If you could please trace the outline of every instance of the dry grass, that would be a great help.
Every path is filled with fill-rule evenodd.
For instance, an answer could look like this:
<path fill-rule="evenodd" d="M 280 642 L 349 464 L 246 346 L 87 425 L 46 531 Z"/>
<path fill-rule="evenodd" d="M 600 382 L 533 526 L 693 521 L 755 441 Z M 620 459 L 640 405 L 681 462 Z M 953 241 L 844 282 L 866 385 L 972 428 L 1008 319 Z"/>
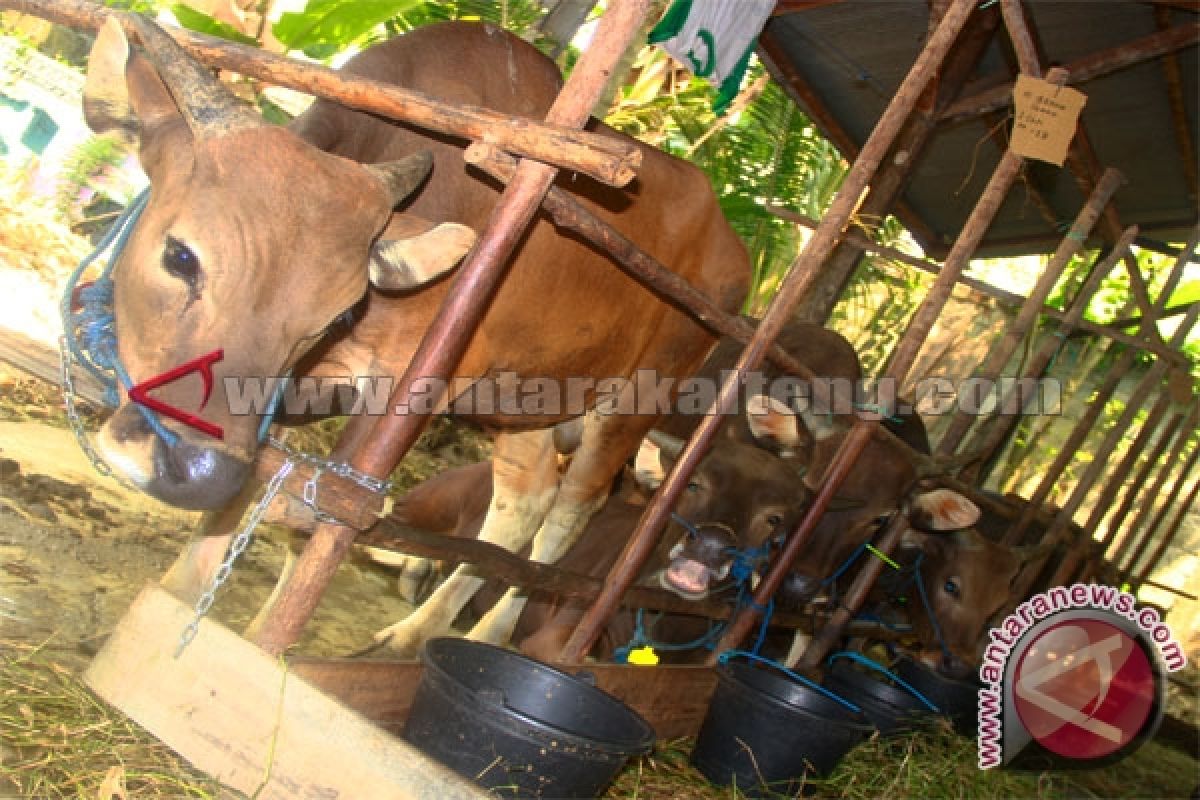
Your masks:
<path fill-rule="evenodd" d="M 77 674 L 50 651 L 33 645 L 0 640 L 0 796 L 44 799 L 131 800 L 145 798 L 226 798 L 238 796 L 195 770 L 149 734 L 95 697 L 78 679 Z M 919 734 L 889 739 L 871 739 L 850 753 L 829 779 L 812 784 L 813 797 L 870 800 L 878 798 L 968 798 L 985 800 L 1007 798 L 1187 798 L 1200 779 L 1196 760 L 1151 743 L 1123 762 L 1103 769 L 1044 773 L 977 770 L 975 744 L 944 726 Z M 731 788 L 712 787 L 688 763 L 692 739 L 663 742 L 652 754 L 628 766 L 605 797 L 644 800 L 736 800 L 744 795 Z"/>
<path fill-rule="evenodd" d="M 218 798 L 221 789 L 214 780 L 188 767 L 183 760 L 131 721 L 99 700 L 78 679 L 75 672 L 39 646 L 0 640 L 0 796 L 47 799 L 84 798 L 91 800 L 130 800 L 146 798 Z"/>

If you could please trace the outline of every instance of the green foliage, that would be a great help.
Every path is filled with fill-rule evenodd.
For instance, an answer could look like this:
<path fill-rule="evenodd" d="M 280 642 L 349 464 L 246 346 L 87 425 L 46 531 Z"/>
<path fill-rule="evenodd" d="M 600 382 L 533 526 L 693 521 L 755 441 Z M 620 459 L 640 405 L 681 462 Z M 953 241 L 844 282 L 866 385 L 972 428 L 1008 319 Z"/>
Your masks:
<path fill-rule="evenodd" d="M 285 12 L 271 30 L 276 38 L 291 49 L 301 50 L 311 58 L 327 59 L 362 39 L 377 26 L 402 14 L 411 12 L 423 3 L 419 0 L 310 0 L 302 12 Z"/>
<path fill-rule="evenodd" d="M 535 0 L 452 0 L 445 2 L 428 2 L 424 0 L 310 0 L 302 11 L 284 13 L 272 29 L 274 36 L 291 49 L 300 50 L 313 59 L 328 60 L 351 47 L 366 46 L 379 37 L 380 25 L 388 36 L 399 34 L 420 26 L 440 21 L 459 19 L 486 21 L 520 34 L 530 32 L 543 11 Z"/>
<path fill-rule="evenodd" d="M 171 7 L 171 12 L 184 28 L 239 43 L 254 46 L 259 44 L 257 40 L 240 32 L 235 28 L 208 15 L 183 4 L 176 4 Z"/>

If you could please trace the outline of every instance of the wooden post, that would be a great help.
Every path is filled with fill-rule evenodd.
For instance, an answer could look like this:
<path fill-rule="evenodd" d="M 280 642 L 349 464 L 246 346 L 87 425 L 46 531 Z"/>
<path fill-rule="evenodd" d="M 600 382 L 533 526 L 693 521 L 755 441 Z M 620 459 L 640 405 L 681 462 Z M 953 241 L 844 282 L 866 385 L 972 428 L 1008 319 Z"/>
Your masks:
<path fill-rule="evenodd" d="M 1019 173 L 1024 160 L 1009 149 L 999 163 L 945 261 L 943 268 L 918 309 L 892 355 L 883 382 L 901 386 L 911 369 L 920 349 L 946 303 L 960 274 L 965 268 Z M 759 608 L 764 607 L 789 571 L 815 527 L 823 508 L 814 503 L 795 534 L 790 538 L 781 556 L 773 562 L 767 575 L 757 587 L 754 606 L 744 607 L 726 630 L 717 650 L 737 647 L 753 626 Z M 833 494 L 860 455 L 871 430 L 879 421 L 858 419 L 835 457 L 836 473 L 832 466 L 822 482 L 821 493 Z M 850 587 L 849 595 L 865 597 L 878 573 L 863 569 Z M 833 630 L 820 641 L 827 642 L 839 637 L 842 629 L 836 616 L 830 626 Z M 887 547 L 895 544 L 898 538 L 880 543 L 879 548 L 884 554 L 890 554 Z M 1048 79 L 1052 82 L 1062 81 L 1064 74 L 1053 69 Z M 811 645 L 809 649 L 818 662 L 825 654 Z M 830 479 L 840 475 L 836 483 Z"/>
<path fill-rule="evenodd" d="M 994 382 L 1009 361 L 1016 349 L 1032 328 L 1048 297 L 1072 258 L 1082 246 L 1112 196 L 1124 181 L 1124 177 L 1118 170 L 1108 169 L 1064 237 L 1023 304 L 1017 316 L 1008 327 L 1001 340 L 994 345 L 976 372 L 977 376 L 988 382 Z M 939 455 L 953 454 L 977 418 L 960 409 L 952 418 L 935 451 Z"/>
<path fill-rule="evenodd" d="M 843 634 L 846 627 L 862 607 L 884 567 L 883 558 L 868 558 L 865 562 L 831 618 L 816 634 L 805 650 L 798 664 L 799 670 L 808 672 L 816 669 Z M 903 511 L 898 511 L 885 529 L 875 548 L 890 555 L 896 548 L 909 523 Z"/>
<path fill-rule="evenodd" d="M 412 382 L 417 378 L 445 378 L 458 363 L 503 276 L 512 253 L 536 213 L 557 172 L 554 167 L 523 160 L 509 186 L 504 190 L 480 239 L 459 270 L 455 283 L 386 406 L 412 408 Z M 297 640 L 355 535 L 354 529 L 332 524 L 321 524 L 309 540 L 277 602 L 266 616 L 257 641 L 267 652 L 280 653 Z M 585 51 L 546 117 L 555 125 L 583 126 L 613 67 L 630 42 L 646 12 L 650 0 L 628 0 L 610 7 L 603 17 L 591 46 Z M 387 476 L 419 436 L 430 417 L 410 412 L 407 416 L 389 415 L 379 418 L 365 444 L 351 457 L 351 466 L 378 479 Z"/>
<path fill-rule="evenodd" d="M 1025 408 L 1033 399 L 1033 395 L 1024 395 L 1022 387 L 1030 381 L 1037 381 L 1044 377 L 1045 372 L 1082 317 L 1093 295 L 1131 243 L 1137 232 L 1135 227 L 1128 230 L 1110 254 L 1094 267 L 1090 275 L 1073 300 L 1068 313 L 1053 336 L 1047 337 L 1026 366 L 1019 380 L 998 399 L 996 409 L 990 416 L 987 424 L 978 427 L 964 451 L 981 454 L 978 461 L 961 471 L 960 476 L 969 482 L 983 483 L 1002 447 L 1015 429 Z"/>
<path fill-rule="evenodd" d="M 316 64 L 307 63 L 191 31 L 175 28 L 167 32 L 198 60 L 273 84 L 338 102 L 348 107 L 400 120 L 437 132 L 492 143 L 516 154 L 579 171 L 612 186 L 625 186 L 634 176 L 641 159 L 641 151 L 627 142 L 578 130 L 550 121 L 543 123 L 510 117 L 473 106 L 455 106 L 395 85 L 350 75 Z M 0 8 L 11 8 L 69 26 L 97 29 L 116 11 L 85 0 L 0 0 Z M 136 37 L 136 29 L 126 25 L 127 36 Z"/>
<path fill-rule="evenodd" d="M 1197 475 L 1189 492 L 1184 502 L 1177 507 L 1175 515 L 1155 550 L 1147 560 L 1143 568 L 1137 574 L 1132 581 L 1135 592 L 1149 581 L 1149 576 L 1157 567 L 1181 529 L 1184 520 L 1192 508 L 1200 491 L 1200 475 Z M 1178 479 L 1177 486 L 1182 487 L 1185 476 L 1194 470 L 1190 468 Z M 1177 493 L 1173 493 L 1173 500 Z M 1196 452 L 1200 452 L 1199 446 Z"/>
<path fill-rule="evenodd" d="M 1118 491 L 1157 430 L 1160 422 L 1171 405 L 1171 397 L 1168 391 L 1161 391 L 1149 414 L 1119 465 L 1107 479 L 1106 484 L 1082 528 L 1083 536 L 1080 543 L 1070 551 L 1057 568 L 1050 585 L 1066 585 L 1075 574 L 1081 563 L 1091 556 L 1094 543 L 1102 549 L 1105 544 L 1095 542 L 1095 535 L 1100 521 L 1107 512 Z"/>
<path fill-rule="evenodd" d="M 1135 524 L 1134 530 L 1140 531 L 1139 540 L 1122 566 L 1121 571 L 1128 574 L 1135 574 L 1139 563 L 1152 541 L 1155 534 L 1169 511 L 1171 506 L 1177 499 L 1187 478 L 1192 472 L 1200 456 L 1200 440 L 1193 443 L 1192 451 L 1177 473 L 1171 490 L 1151 520 L 1142 528 L 1141 523 L 1144 518 L 1149 517 L 1154 508 L 1154 502 L 1147 503 Z M 1164 487 L 1169 470 L 1164 470 L 1157 487 L 1160 493 Z"/>
<path fill-rule="evenodd" d="M 609 575 L 606 590 L 586 612 L 564 648 L 563 661 L 575 662 L 590 650 L 626 588 L 630 586 L 653 549 L 671 510 L 685 487 L 690 474 L 707 449 L 721 421 L 721 414 L 734 407 L 743 375 L 760 363 L 767 345 L 775 340 L 796 304 L 814 278 L 816 268 L 834 246 L 865 189 L 923 89 L 938 68 L 972 10 L 972 0 L 955 0 L 878 122 L 821 223 L 797 259 L 763 319 L 753 339 L 722 386 L 716 404 L 717 415 L 705 416 L 656 494 Z"/>
<path fill-rule="evenodd" d="M 1142 465 L 1130 483 L 1120 505 L 1107 523 L 1106 535 L 1102 541 L 1105 555 L 1116 561 L 1127 548 L 1128 535 L 1121 536 L 1121 542 L 1114 548 L 1114 544 L 1125 520 L 1139 497 L 1149 484 L 1151 475 L 1160 464 L 1164 455 L 1178 436 L 1187 437 L 1195 426 L 1200 410 L 1200 405 L 1194 402 L 1189 410 L 1181 410 L 1170 420 L 1159 436 L 1152 452 Z"/>

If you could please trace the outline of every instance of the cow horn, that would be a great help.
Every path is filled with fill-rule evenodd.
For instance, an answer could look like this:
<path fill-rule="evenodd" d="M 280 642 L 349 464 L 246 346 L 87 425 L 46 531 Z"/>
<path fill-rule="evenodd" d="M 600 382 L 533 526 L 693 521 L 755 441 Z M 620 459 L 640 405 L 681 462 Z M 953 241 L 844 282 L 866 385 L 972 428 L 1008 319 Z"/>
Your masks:
<path fill-rule="evenodd" d="M 434 165 L 430 151 L 421 151 L 404 159 L 383 163 L 366 165 L 367 170 L 383 184 L 391 199 L 391 203 L 393 207 L 404 201 L 425 179 Z"/>
<path fill-rule="evenodd" d="M 678 458 L 686 442 L 684 439 L 679 438 L 658 430 L 652 430 L 647 433 L 647 438 L 672 460 Z"/>
<path fill-rule="evenodd" d="M 180 46 L 176 40 L 153 21 L 141 15 L 131 14 L 130 19 L 145 48 L 193 133 L 196 137 L 221 135 L 239 130 L 262 127 L 267 124 L 214 77 L 209 69 L 196 60 Z"/>

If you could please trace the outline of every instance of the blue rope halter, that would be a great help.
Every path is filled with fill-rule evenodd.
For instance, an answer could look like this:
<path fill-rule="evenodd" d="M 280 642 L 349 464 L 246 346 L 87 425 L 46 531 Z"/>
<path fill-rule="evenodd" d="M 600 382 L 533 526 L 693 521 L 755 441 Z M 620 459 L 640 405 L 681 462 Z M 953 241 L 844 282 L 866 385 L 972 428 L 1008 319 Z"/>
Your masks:
<path fill-rule="evenodd" d="M 115 408 L 119 403 L 117 382 L 127 390 L 133 387 L 134 383 L 120 361 L 115 330 L 113 270 L 149 200 L 149 189 L 145 189 L 125 208 L 91 253 L 82 260 L 67 280 L 60 306 L 64 334 L 68 353 L 104 386 L 104 403 Z M 155 412 L 137 403 L 137 408 L 153 431 L 168 445 L 175 445 L 179 437 L 165 427 Z M 111 248 L 107 264 L 97 279 L 89 285 L 79 286 L 82 276 L 95 260 Z M 77 295 L 80 302 L 79 311 L 73 307 Z"/>
<path fill-rule="evenodd" d="M 81 365 L 100 382 L 104 389 L 104 402 L 115 409 L 119 404 L 118 383 L 127 390 L 135 385 L 119 358 L 115 325 L 113 270 L 149 200 L 150 189 L 146 188 L 127 205 L 90 254 L 83 259 L 67 279 L 60 305 L 66 351 L 70 359 Z M 137 409 L 155 434 L 169 446 L 176 445 L 180 436 L 166 428 L 155 412 L 143 405 L 135 403 Z M 276 384 L 257 434 L 259 442 L 264 441 L 288 381 L 284 379 Z M 81 278 L 94 261 L 111 248 L 107 264 L 95 281 L 81 285 Z M 77 298 L 80 308 L 74 308 Z"/>
<path fill-rule="evenodd" d="M 729 572 L 733 585 L 739 588 L 731 618 L 742 608 L 748 606 L 754 608 L 763 614 L 756 643 L 752 651 L 757 653 L 762 647 L 774 608 L 773 598 L 766 606 L 760 606 L 753 601 L 750 585 L 758 565 L 769 559 L 772 543 L 770 539 L 759 546 L 751 548 L 727 548 L 724 553 L 733 557 Z M 727 626 L 727 621 L 713 622 L 705 633 L 693 640 L 682 643 L 663 642 L 653 639 L 645 623 L 644 609 L 638 609 L 635 615 L 635 623 L 633 635 L 628 643 L 614 650 L 613 659 L 615 663 L 626 663 L 631 652 L 645 646 L 664 652 L 678 652 L 702 648 L 714 650 Z M 700 535 L 699 527 L 673 511 L 671 515 L 673 520 L 695 537 Z M 654 622 L 662 617 L 658 614 Z"/>

